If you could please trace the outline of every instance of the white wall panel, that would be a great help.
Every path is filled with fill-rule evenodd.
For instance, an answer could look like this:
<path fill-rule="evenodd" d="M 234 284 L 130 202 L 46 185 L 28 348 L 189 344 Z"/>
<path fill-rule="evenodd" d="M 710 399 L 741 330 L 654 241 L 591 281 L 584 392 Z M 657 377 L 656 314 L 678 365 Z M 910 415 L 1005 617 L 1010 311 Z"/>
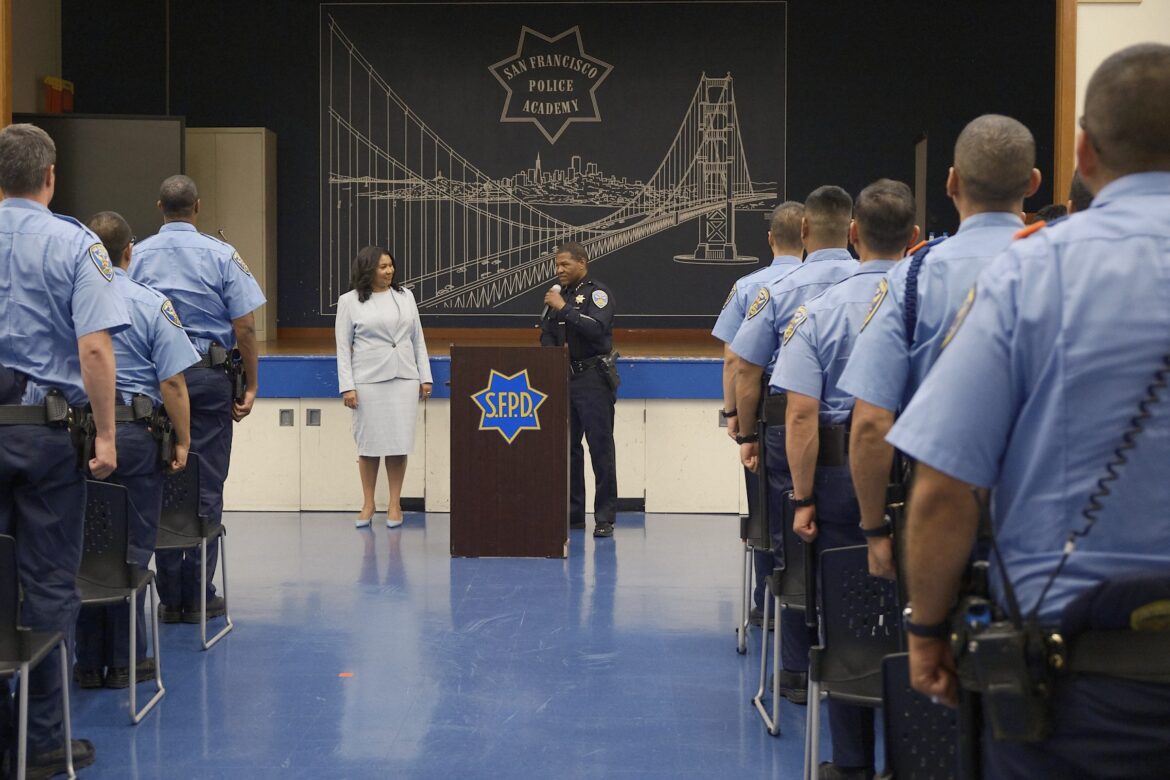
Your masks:
<path fill-rule="evenodd" d="M 224 491 L 225 510 L 244 510 L 280 511 L 301 509 L 301 450 L 300 446 L 302 403 L 300 399 L 258 399 L 250 415 L 234 427 L 231 466 Z M 292 410 L 294 426 L 282 427 L 279 423 L 281 409 Z"/>
<path fill-rule="evenodd" d="M 427 511 L 450 512 L 450 400 L 431 398 L 425 403 L 426 431 L 426 445 L 425 502 Z"/>
<path fill-rule="evenodd" d="M 719 400 L 655 400 L 646 402 L 646 512 L 737 513 L 742 480 L 734 448 L 728 440 L 724 429 L 718 426 Z"/>

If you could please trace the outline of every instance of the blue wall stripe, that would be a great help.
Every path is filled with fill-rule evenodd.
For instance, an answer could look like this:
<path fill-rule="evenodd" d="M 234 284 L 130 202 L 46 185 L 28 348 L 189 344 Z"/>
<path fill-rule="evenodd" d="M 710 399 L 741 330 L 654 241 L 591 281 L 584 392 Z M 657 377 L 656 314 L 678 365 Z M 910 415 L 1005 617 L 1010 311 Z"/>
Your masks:
<path fill-rule="evenodd" d="M 713 358 L 620 358 L 619 367 L 622 382 L 617 395 L 625 399 L 721 399 L 721 360 Z M 325 355 L 300 356 L 272 355 L 260 357 L 260 398 L 328 398 L 337 396 L 336 357 Z M 433 396 L 440 398 L 449 398 L 450 357 L 432 357 L 431 364 L 434 383 Z"/>

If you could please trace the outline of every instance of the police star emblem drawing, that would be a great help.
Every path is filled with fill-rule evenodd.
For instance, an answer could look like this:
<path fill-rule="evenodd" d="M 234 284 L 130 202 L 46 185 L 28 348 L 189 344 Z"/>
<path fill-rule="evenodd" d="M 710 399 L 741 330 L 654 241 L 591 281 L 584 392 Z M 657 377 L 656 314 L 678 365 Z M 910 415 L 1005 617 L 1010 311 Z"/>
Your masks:
<path fill-rule="evenodd" d="M 496 430 L 510 445 L 520 432 L 526 430 L 540 430 L 538 410 L 548 396 L 530 385 L 527 369 L 508 376 L 492 369 L 487 387 L 471 396 L 471 400 L 481 409 L 480 431 Z"/>
<path fill-rule="evenodd" d="M 507 92 L 500 122 L 534 123 L 551 145 L 555 143 L 572 122 L 601 122 L 595 91 L 613 69 L 612 65 L 586 54 L 579 26 L 575 26 L 552 38 L 525 26 L 521 30 L 519 42 L 515 54 L 490 66 L 489 70 Z"/>

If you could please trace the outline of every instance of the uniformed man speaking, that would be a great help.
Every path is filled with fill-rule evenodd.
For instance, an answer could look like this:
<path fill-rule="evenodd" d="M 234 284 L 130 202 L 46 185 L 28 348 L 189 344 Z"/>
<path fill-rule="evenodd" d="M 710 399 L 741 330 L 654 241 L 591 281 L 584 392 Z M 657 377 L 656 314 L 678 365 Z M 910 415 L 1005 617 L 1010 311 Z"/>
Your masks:
<path fill-rule="evenodd" d="M 613 298 L 608 287 L 588 276 L 588 255 L 580 243 L 567 243 L 557 249 L 555 260 L 560 290 L 551 289 L 545 294 L 546 315 L 542 320 L 541 344 L 545 346 L 568 345 L 570 358 L 570 421 L 570 528 L 585 528 L 585 499 L 583 435 L 588 442 L 595 479 L 595 537 L 609 537 L 613 535 L 617 501 L 616 465 L 613 432 L 617 379 L 612 353 Z"/>

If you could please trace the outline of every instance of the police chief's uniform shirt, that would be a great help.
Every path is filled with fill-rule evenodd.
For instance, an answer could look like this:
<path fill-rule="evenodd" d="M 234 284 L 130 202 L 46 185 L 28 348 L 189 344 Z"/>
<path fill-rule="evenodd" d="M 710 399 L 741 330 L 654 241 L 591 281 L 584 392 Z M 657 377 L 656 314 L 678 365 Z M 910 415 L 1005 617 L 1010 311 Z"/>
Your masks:
<path fill-rule="evenodd" d="M 800 258 L 793 256 L 776 256 L 770 265 L 746 275 L 736 281 L 726 299 L 711 334 L 726 344 L 731 344 L 744 320 L 747 310 L 763 286 L 779 280 L 801 265 Z"/>
<path fill-rule="evenodd" d="M 113 269 L 108 254 L 98 238 L 74 219 L 55 215 L 38 202 L 20 198 L 7 198 L 0 202 L 0 343 L 0 365 L 25 374 L 29 379 L 22 401 L 25 405 L 41 403 L 48 389 L 57 388 L 73 406 L 86 403 L 77 341 L 83 336 L 103 330 L 115 333 L 128 325 L 127 311 L 112 287 Z"/>
<path fill-rule="evenodd" d="M 1058 562 L 1068 533 L 1084 528 L 1082 513 L 1170 348 L 1170 172 L 1125 176 L 1102 189 L 1090 208 L 1014 244 L 979 276 L 970 310 L 961 311 L 953 337 L 887 439 L 913 457 L 961 481 L 980 486 L 993 486 L 993 524 L 1023 611 L 1030 612 Z M 1149 572 L 1170 573 L 1170 397 L 1163 389 L 1116 480 L 1110 482 L 1095 527 L 1081 540 L 1041 607 L 1040 618 L 1054 621 L 1073 597 L 1096 582 Z M 998 592 L 999 576 L 989 578 Z"/>
<path fill-rule="evenodd" d="M 808 255 L 802 265 L 775 282 L 761 288 L 749 308 L 744 321 L 731 344 L 732 352 L 752 364 L 765 367 L 766 375 L 773 372 L 781 341 L 780 337 L 798 307 L 828 287 L 849 276 L 857 267 L 857 262 L 845 248 L 819 250 Z"/>
<path fill-rule="evenodd" d="M 178 374 L 199 360 L 199 356 L 186 335 L 170 301 L 160 293 L 130 279 L 122 268 L 115 268 L 114 288 L 125 302 L 131 322 L 130 327 L 112 337 L 116 364 L 116 385 L 120 402 L 128 404 L 135 393 L 150 397 L 156 404 L 161 402 L 160 385 L 162 381 Z"/>
<path fill-rule="evenodd" d="M 607 286 L 588 276 L 560 292 L 567 304 L 558 312 L 551 312 L 542 322 L 541 344 L 548 346 L 568 345 L 571 360 L 577 361 L 612 352 L 612 332 L 614 312 L 613 296 Z"/>
<path fill-rule="evenodd" d="M 783 344 L 771 382 L 772 387 L 818 399 L 820 403 L 820 423 L 825 426 L 846 423 L 853 408 L 854 398 L 838 387 L 838 380 L 848 361 L 883 274 L 895 265 L 895 260 L 874 260 L 860 264 L 853 274 L 800 306 L 784 332 Z"/>
<path fill-rule="evenodd" d="M 993 259 L 1010 245 L 1016 232 L 1023 228 L 1023 222 L 1017 214 L 997 212 L 975 214 L 963 221 L 955 235 L 931 247 L 921 264 L 917 279 L 917 322 L 912 345 L 908 345 L 905 327 L 906 286 L 911 260 L 898 263 L 885 275 L 885 287 L 875 294 L 875 308 L 867 319 L 845 371 L 839 381 L 841 389 L 853 396 L 891 412 L 904 408 L 937 358 L 944 337 L 978 275 Z"/>
<path fill-rule="evenodd" d="M 201 354 L 206 354 L 212 341 L 228 349 L 236 345 L 232 321 L 252 312 L 265 303 L 266 299 L 245 263 L 231 245 L 197 231 L 194 225 L 184 222 L 170 222 L 163 225 L 159 232 L 134 246 L 129 274 L 131 279 L 143 283 L 164 294 L 171 300 L 192 343 Z"/>

